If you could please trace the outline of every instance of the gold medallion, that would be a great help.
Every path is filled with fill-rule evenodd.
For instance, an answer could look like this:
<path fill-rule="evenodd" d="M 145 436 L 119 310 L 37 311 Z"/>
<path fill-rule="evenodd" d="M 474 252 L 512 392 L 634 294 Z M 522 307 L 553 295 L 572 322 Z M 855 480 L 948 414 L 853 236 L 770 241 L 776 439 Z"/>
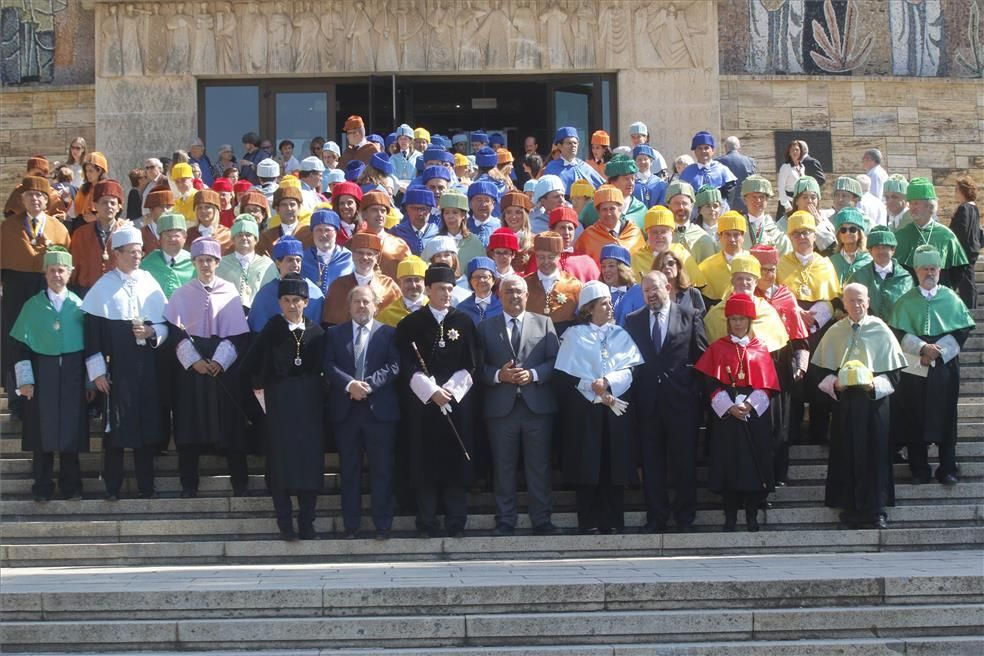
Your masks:
<path fill-rule="evenodd" d="M 60 322 L 56 320 L 53 324 L 53 328 L 55 331 L 59 331 L 60 329 Z"/>
<path fill-rule="evenodd" d="M 809 286 L 805 285 L 805 284 L 801 286 L 800 291 L 801 296 L 807 296 L 809 295 L 811 291 L 809 287 Z"/>
<path fill-rule="evenodd" d="M 103 261 L 108 261 L 109 259 L 109 254 L 104 251 L 101 256 Z"/>
<path fill-rule="evenodd" d="M 738 379 L 740 380 L 744 380 L 746 376 L 744 372 L 739 372 L 737 376 Z"/>

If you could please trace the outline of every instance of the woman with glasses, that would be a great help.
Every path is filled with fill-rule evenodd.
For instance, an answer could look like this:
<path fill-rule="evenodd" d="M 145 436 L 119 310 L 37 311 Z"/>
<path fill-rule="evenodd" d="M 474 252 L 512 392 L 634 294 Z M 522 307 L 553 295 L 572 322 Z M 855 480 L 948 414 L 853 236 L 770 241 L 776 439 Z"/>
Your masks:
<path fill-rule="evenodd" d="M 864 217 L 859 210 L 852 208 L 843 208 L 835 214 L 833 218 L 837 231 L 836 235 L 837 241 L 835 251 L 830 258 L 842 286 L 853 277 L 854 273 L 873 260 L 866 248 L 866 236 L 863 229 L 864 223 Z"/>
<path fill-rule="evenodd" d="M 88 152 L 86 140 L 82 136 L 77 136 L 70 142 L 68 154 L 67 158 L 63 165 L 68 167 L 72 170 L 73 176 L 73 185 L 77 188 L 81 186 L 85 181 L 83 174 L 83 163 Z"/>

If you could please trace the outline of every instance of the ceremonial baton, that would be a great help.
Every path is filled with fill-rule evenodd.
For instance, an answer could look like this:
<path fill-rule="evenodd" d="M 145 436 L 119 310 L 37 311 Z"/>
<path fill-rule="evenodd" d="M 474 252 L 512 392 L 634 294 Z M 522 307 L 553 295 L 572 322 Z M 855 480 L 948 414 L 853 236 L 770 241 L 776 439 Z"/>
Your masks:
<path fill-rule="evenodd" d="M 216 382 L 243 417 L 249 422 L 251 421 L 249 416 L 241 406 L 219 375 L 211 376 Z M 187 337 L 200 356 L 202 352 L 198 347 L 198 345 L 186 326 L 182 322 L 176 325 Z"/>
<path fill-rule="evenodd" d="M 747 444 L 756 472 L 756 474 L 762 488 L 767 491 L 768 487 L 763 477 L 761 469 L 753 442 L 750 428 L 746 422 L 742 421 Z M 731 383 L 733 389 L 737 386 L 730 366 L 725 367 Z M 734 399 L 729 393 L 729 398 Z"/>
<path fill-rule="evenodd" d="M 470 455 L 460 436 L 459 432 L 453 422 L 452 418 L 447 414 L 442 413 L 445 417 L 467 461 L 471 461 Z M 426 364 L 415 342 L 411 340 L 411 345 L 415 353 L 423 372 L 427 376 L 431 376 Z"/>

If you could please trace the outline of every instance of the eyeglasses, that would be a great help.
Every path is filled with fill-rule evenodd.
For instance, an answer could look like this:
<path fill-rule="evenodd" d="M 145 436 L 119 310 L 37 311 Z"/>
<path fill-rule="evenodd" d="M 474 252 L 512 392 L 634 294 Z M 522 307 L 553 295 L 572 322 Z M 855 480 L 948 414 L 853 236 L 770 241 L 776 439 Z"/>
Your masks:
<path fill-rule="evenodd" d="M 859 230 L 859 228 L 855 226 L 843 226 L 839 228 L 839 232 L 843 234 L 844 233 L 857 233 Z"/>
<path fill-rule="evenodd" d="M 493 276 L 486 274 L 476 274 L 471 277 L 471 281 L 482 282 L 487 282 L 493 280 Z"/>
<path fill-rule="evenodd" d="M 70 150 L 83 150 L 82 146 L 78 145 L 71 145 L 70 148 Z"/>

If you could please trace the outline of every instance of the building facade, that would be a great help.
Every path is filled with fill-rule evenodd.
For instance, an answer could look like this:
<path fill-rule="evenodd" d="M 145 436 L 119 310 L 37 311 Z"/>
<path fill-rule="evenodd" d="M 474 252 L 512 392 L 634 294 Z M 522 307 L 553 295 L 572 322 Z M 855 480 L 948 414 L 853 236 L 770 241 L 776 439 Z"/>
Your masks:
<path fill-rule="evenodd" d="M 109 158 L 113 175 L 120 178 L 150 154 L 167 155 L 200 134 L 211 154 L 223 142 L 239 150 L 241 133 L 254 129 L 274 141 L 289 138 L 301 144 L 317 135 L 342 142 L 341 124 L 350 113 L 365 115 L 369 130 L 386 134 L 402 121 L 445 134 L 481 128 L 503 132 L 516 153 L 525 134 L 535 134 L 544 149 L 557 125 L 577 125 L 586 143 L 592 130 L 607 129 L 616 143 L 628 143 L 628 124 L 641 120 L 649 126 L 652 144 L 669 160 L 688 151 L 690 135 L 705 128 L 722 137 L 735 134 L 766 176 L 775 176 L 786 141 L 804 136 L 827 169 L 835 173 L 861 173 L 860 154 L 867 147 L 881 148 L 889 171 L 930 177 L 943 186 L 964 171 L 984 180 L 984 25 L 980 0 L 433 0 L 130 2 L 101 0 L 11 0 L 0 9 L 0 183 L 11 185 L 32 153 L 64 160 L 69 139 L 79 133 Z"/>

